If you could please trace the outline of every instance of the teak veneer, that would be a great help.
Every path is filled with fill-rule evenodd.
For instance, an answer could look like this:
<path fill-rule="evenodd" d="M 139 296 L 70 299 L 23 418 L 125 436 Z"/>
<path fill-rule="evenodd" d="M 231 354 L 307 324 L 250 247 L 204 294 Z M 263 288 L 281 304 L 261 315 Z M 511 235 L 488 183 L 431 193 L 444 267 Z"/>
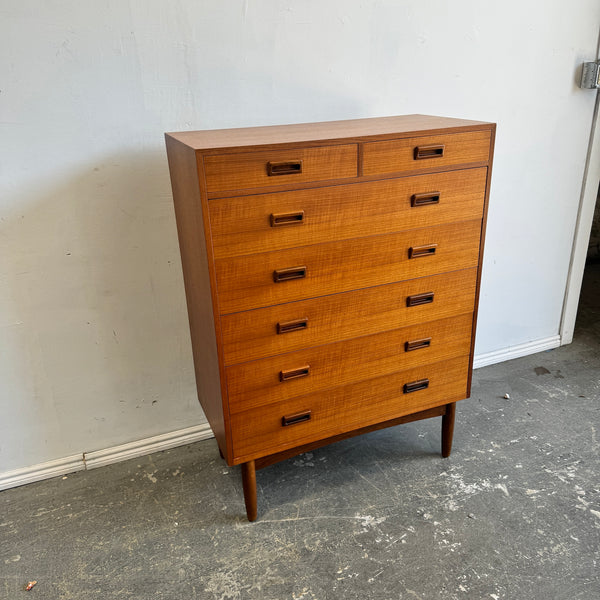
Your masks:
<path fill-rule="evenodd" d="M 496 124 L 422 115 L 407 116 L 241 129 L 169 133 L 166 140 L 186 292 L 198 396 L 222 454 L 229 465 L 240 464 L 248 520 L 257 519 L 256 469 L 323 445 L 385 427 L 442 416 L 441 456 L 451 454 L 456 401 L 469 397 L 479 288 Z"/>

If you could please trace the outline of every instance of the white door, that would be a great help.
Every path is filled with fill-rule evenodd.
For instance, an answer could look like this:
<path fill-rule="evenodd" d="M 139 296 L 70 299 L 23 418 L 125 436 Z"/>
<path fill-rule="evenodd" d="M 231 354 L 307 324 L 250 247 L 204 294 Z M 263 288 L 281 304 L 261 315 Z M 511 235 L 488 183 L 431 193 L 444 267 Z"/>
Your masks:
<path fill-rule="evenodd" d="M 561 327 L 561 344 L 567 344 L 572 341 L 588 246 L 593 218 L 599 190 L 600 172 L 600 120 L 599 116 L 600 102 L 600 93 L 597 89 L 588 93 L 595 95 L 595 106 L 586 167 L 582 188 L 581 198 L 574 238 L 569 277 L 565 297 L 565 302 Z M 600 61 L 600 35 L 597 57 Z"/>

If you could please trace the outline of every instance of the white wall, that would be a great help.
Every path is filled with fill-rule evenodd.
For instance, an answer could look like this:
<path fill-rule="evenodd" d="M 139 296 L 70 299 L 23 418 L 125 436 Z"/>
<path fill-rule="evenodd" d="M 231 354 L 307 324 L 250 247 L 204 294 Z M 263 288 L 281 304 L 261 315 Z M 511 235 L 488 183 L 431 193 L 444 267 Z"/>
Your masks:
<path fill-rule="evenodd" d="M 418 112 L 496 121 L 498 129 L 477 347 L 479 355 L 557 336 L 593 106 L 593 95 L 575 87 L 578 62 L 594 57 L 600 12 L 598 0 L 580 0 L 567 8 L 562 1 L 405 0 L 205 1 L 109 0 L 104 2 L 27 0 L 1 0 L 0 17 L 0 473 L 74 454 L 92 451 L 201 423 L 204 419 L 196 402 L 181 271 L 162 133 L 166 131 L 340 119 Z"/>

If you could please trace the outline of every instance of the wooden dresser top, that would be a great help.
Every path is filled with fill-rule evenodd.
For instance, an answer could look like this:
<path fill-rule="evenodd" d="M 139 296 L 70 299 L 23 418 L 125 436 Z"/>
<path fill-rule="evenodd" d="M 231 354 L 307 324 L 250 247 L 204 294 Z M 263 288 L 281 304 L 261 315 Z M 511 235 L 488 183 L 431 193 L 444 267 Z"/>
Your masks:
<path fill-rule="evenodd" d="M 400 136 L 468 131 L 494 128 L 493 123 L 461 119 L 414 114 L 410 115 L 298 124 L 229 129 L 221 129 L 170 133 L 164 134 L 198 151 L 264 146 L 295 143 L 318 142 L 327 142 L 339 140 L 356 140 L 367 141 L 374 139 L 396 138 Z"/>

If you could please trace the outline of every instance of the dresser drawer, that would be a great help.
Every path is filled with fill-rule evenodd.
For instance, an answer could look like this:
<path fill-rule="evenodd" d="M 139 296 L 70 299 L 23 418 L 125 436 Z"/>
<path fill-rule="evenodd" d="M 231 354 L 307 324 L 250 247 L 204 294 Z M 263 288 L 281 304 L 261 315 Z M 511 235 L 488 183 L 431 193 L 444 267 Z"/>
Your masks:
<path fill-rule="evenodd" d="M 419 279 L 364 289 L 224 316 L 221 320 L 221 331 L 223 343 L 224 363 L 230 365 L 383 331 L 390 330 L 444 318 L 472 311 L 474 307 L 477 269 L 467 269 Z"/>
<path fill-rule="evenodd" d="M 214 199 L 209 204 L 210 218 L 214 255 L 216 259 L 301 246 L 329 241 L 387 233 L 440 224 L 482 218 L 487 168 L 479 168 L 395 179 L 260 195 Z"/>
<path fill-rule="evenodd" d="M 478 261 L 481 219 L 381 236 L 374 236 L 226 259 L 215 260 L 220 312 L 224 314 L 398 281 L 477 266 Z"/>
<path fill-rule="evenodd" d="M 235 462 L 241 462 L 330 436 L 340 434 L 350 430 L 463 399 L 467 394 L 467 383 L 469 356 L 464 356 L 447 361 L 426 365 L 349 385 L 234 414 L 230 420 Z"/>
<path fill-rule="evenodd" d="M 230 412 L 234 413 L 279 401 L 392 373 L 414 367 L 468 354 L 470 349 L 473 315 L 469 313 L 447 319 L 362 337 L 232 366 L 226 369 L 227 384 Z"/>
<path fill-rule="evenodd" d="M 204 166 L 207 189 L 208 193 L 230 190 L 244 189 L 276 185 L 282 185 L 353 177 L 357 177 L 357 144 L 352 144 L 278 150 L 267 150 L 243 153 L 208 155 L 204 157 Z"/>
<path fill-rule="evenodd" d="M 363 175 L 384 174 L 435 168 L 463 164 L 483 162 L 488 161 L 490 153 L 491 135 L 490 131 L 474 131 L 472 132 L 429 136 L 364 143 L 363 151 Z"/>

